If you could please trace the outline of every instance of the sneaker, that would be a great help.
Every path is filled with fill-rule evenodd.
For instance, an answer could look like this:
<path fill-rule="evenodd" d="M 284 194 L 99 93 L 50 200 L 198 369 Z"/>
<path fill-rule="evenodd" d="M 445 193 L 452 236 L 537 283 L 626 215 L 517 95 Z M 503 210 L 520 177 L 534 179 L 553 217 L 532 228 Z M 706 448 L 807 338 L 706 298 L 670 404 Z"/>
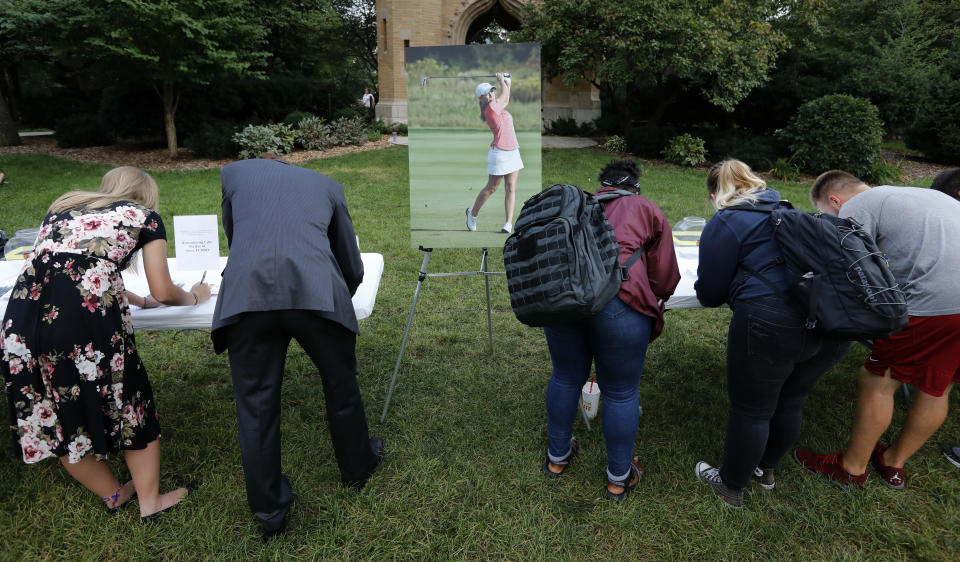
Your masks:
<path fill-rule="evenodd" d="M 506 222 L 502 228 L 500 232 L 509 234 L 513 232 L 513 226 L 511 222 Z"/>
<path fill-rule="evenodd" d="M 753 475 L 753 479 L 758 482 L 763 489 L 770 490 L 775 489 L 774 468 L 762 468 L 758 466 L 755 469 Z"/>
<path fill-rule="evenodd" d="M 829 455 L 822 455 L 803 448 L 797 448 L 793 454 L 794 460 L 809 471 L 820 474 L 842 485 L 863 489 L 869 473 L 865 471 L 862 475 L 852 475 L 843 468 L 842 461 L 842 451 Z"/>
<path fill-rule="evenodd" d="M 472 216 L 472 207 L 468 207 L 466 210 L 466 226 L 469 231 L 476 231 L 477 221 L 478 217 Z"/>
<path fill-rule="evenodd" d="M 726 486 L 723 482 L 718 469 L 702 461 L 697 463 L 695 470 L 698 480 L 708 485 L 719 498 L 729 507 L 740 508 L 743 506 L 743 490 L 735 490 Z"/>
<path fill-rule="evenodd" d="M 952 446 L 948 446 L 943 449 L 943 453 L 947 460 L 960 469 L 960 447 Z"/>
<path fill-rule="evenodd" d="M 882 443 L 877 443 L 871 455 L 871 463 L 880 477 L 882 482 L 891 489 L 899 490 L 905 488 L 905 476 L 903 467 L 893 467 L 884 464 L 882 454 L 890 447 Z"/>

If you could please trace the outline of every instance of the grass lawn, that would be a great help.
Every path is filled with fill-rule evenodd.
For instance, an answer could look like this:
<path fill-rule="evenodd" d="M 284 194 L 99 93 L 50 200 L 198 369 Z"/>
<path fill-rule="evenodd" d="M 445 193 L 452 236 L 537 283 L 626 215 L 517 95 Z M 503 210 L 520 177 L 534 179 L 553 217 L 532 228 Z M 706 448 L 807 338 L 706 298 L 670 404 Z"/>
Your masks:
<path fill-rule="evenodd" d="M 774 492 L 750 486 L 744 510 L 728 510 L 692 474 L 697 460 L 721 461 L 727 405 L 723 356 L 729 310 L 670 311 L 664 334 L 651 346 L 639 392 L 643 410 L 635 451 L 650 469 L 646 479 L 622 505 L 603 500 L 605 454 L 598 422 L 590 434 L 579 420 L 575 428 L 583 449 L 562 479 L 548 480 L 539 473 L 546 446 L 543 397 L 551 366 L 541 331 L 518 324 L 511 312 L 504 278 L 492 278 L 494 351 L 487 350 L 484 286 L 479 278 L 431 278 L 425 283 L 388 418 L 378 424 L 423 254 L 410 247 L 406 147 L 393 148 L 310 162 L 308 166 L 343 182 L 363 251 L 382 252 L 387 262 L 374 314 L 362 322 L 358 341 L 359 377 L 373 434 L 386 440 L 386 462 L 360 495 L 341 489 L 325 421 L 324 401 L 311 362 L 296 345 L 289 352 L 283 396 L 284 465 L 296 495 L 288 535 L 264 546 L 246 504 L 227 359 L 213 354 L 207 331 L 138 333 L 138 343 L 153 384 L 164 429 L 162 488 L 198 478 L 204 486 L 158 525 L 140 526 L 135 506 L 112 518 L 53 461 L 28 466 L 6 454 L 0 456 L 0 558 L 12 560 L 65 558 L 100 559 L 559 559 L 563 560 L 692 559 L 957 559 L 960 555 L 960 472 L 939 455 L 942 444 L 960 442 L 960 423 L 955 413 L 908 465 L 906 490 L 892 491 L 873 480 L 862 493 L 833 486 L 786 460 L 780 467 Z M 68 188 L 94 189 L 106 168 L 37 155 L 6 155 L 0 161 L 11 183 L 0 188 L 0 227 L 8 231 L 38 225 L 49 202 Z M 824 452 L 844 447 L 856 397 L 856 372 L 865 352 L 857 346 L 847 359 L 823 378 L 807 400 L 801 444 Z M 642 181 L 646 193 L 674 222 L 686 215 L 708 216 L 703 171 L 649 166 Z M 173 214 L 216 213 L 219 209 L 218 172 L 155 172 L 161 188 L 161 213 L 169 226 Z M 609 156 L 593 150 L 544 150 L 543 184 L 572 183 L 590 187 Z M 429 267 L 432 272 L 467 271 L 480 265 L 480 249 L 436 250 Z M 809 210 L 805 184 L 774 184 L 787 197 Z M 899 398 L 892 428 L 902 427 L 905 413 Z M 492 269 L 500 269 L 498 249 L 492 249 Z"/>

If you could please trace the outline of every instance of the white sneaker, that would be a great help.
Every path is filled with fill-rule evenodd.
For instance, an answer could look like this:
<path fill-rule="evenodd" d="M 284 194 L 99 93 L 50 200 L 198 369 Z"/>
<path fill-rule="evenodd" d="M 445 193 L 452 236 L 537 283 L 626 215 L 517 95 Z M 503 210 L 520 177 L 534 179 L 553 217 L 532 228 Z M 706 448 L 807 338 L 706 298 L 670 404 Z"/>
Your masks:
<path fill-rule="evenodd" d="M 468 207 L 466 210 L 466 226 L 469 231 L 476 231 L 477 217 L 472 215 L 472 207 Z"/>
<path fill-rule="evenodd" d="M 509 234 L 513 232 L 513 226 L 511 222 L 506 222 L 502 228 L 500 232 Z"/>

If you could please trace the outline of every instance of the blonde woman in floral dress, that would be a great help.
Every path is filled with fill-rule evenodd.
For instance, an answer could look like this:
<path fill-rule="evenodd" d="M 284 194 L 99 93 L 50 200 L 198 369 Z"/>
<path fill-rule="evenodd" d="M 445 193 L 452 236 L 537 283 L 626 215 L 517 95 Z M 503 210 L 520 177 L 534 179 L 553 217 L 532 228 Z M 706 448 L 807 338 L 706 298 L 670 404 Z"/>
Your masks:
<path fill-rule="evenodd" d="M 190 490 L 183 488 L 159 494 L 159 426 L 151 386 L 137 352 L 121 272 L 128 267 L 135 252 L 142 249 L 144 269 L 153 298 L 166 305 L 195 305 L 210 298 L 210 285 L 198 283 L 187 293 L 172 283 L 167 265 L 165 231 L 158 212 L 158 188 L 152 177 L 135 167 L 120 167 L 105 174 L 99 192 L 68 192 L 51 205 L 33 250 L 18 279 L 0 327 L 0 372 L 4 377 L 14 440 L 25 463 L 32 464 L 54 456 L 74 478 L 101 498 L 110 513 L 137 495 L 142 521 L 148 522 L 179 502 Z M 122 450 L 132 478 L 126 485 L 119 482 L 103 459 Z"/>

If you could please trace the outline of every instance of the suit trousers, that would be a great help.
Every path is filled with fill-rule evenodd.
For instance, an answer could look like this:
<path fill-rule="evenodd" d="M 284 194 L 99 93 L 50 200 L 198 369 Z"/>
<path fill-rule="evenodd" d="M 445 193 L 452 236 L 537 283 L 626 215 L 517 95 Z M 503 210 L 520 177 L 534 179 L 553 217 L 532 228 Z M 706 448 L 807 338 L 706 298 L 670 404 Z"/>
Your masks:
<path fill-rule="evenodd" d="M 323 388 L 329 428 L 334 451 L 342 478 L 346 483 L 359 481 L 368 477 L 379 461 L 370 448 L 367 422 L 356 376 L 357 372 L 355 350 L 356 334 L 338 324 L 303 309 L 243 313 L 239 321 L 226 329 L 226 338 L 234 390 L 241 452 L 249 507 L 266 531 L 281 526 L 293 500 L 290 484 L 281 472 L 281 388 L 287 349 L 291 339 L 296 339 L 317 367 Z"/>

